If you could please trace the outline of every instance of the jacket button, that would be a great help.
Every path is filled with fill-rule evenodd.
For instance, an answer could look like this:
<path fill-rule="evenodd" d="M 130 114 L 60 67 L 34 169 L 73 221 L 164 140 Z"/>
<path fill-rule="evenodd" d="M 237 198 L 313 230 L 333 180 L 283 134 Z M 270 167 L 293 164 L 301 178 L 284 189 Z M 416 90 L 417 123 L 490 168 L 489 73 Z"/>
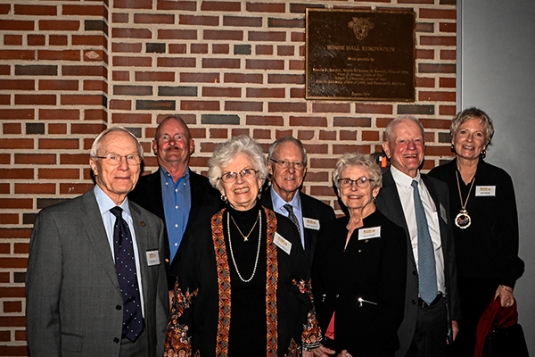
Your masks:
<path fill-rule="evenodd" d="M 416 304 L 416 299 L 414 299 L 410 302 L 414 305 Z"/>
<path fill-rule="evenodd" d="M 339 296 L 339 294 L 336 294 L 335 297 L 338 298 Z"/>
<path fill-rule="evenodd" d="M 113 339 L 114 344 L 115 343 L 119 343 L 120 341 L 120 339 L 116 337 Z"/>
<path fill-rule="evenodd" d="M 416 270 L 412 272 L 412 275 L 415 276 L 417 275 L 417 271 Z"/>
<path fill-rule="evenodd" d="M 121 310 L 122 308 L 122 306 L 120 305 L 116 305 L 116 310 Z"/>

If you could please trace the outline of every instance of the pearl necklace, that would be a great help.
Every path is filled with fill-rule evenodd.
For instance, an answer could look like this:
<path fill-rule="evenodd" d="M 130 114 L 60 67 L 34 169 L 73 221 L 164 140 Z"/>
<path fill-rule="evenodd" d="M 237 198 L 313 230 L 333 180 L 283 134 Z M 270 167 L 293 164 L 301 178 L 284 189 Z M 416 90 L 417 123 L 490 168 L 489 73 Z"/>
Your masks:
<path fill-rule="evenodd" d="M 236 270 L 238 276 L 242 282 L 247 283 L 251 281 L 255 275 L 259 259 L 261 242 L 262 226 L 262 219 L 258 219 L 261 215 L 260 210 L 257 218 L 260 222 L 259 225 L 259 234 L 257 252 L 253 271 L 249 279 L 244 279 L 241 274 L 238 268 L 234 255 L 232 247 L 232 242 L 230 230 L 230 213 L 227 213 L 227 230 L 229 241 L 229 247 L 232 261 Z"/>

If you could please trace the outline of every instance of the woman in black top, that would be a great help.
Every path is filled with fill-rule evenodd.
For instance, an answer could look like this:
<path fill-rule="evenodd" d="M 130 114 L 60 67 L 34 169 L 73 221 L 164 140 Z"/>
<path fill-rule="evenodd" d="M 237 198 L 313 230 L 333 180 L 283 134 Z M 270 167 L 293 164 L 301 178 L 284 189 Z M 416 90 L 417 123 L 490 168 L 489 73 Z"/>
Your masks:
<path fill-rule="evenodd" d="M 517 211 L 513 184 L 511 178 L 504 170 L 483 161 L 486 151 L 494 133 L 492 121 L 484 111 L 474 108 L 469 108 L 459 113 L 453 118 L 450 130 L 452 141 L 452 148 L 456 155 L 455 159 L 432 170 L 429 174 L 448 183 L 450 196 L 450 216 L 454 224 L 454 233 L 459 290 L 462 313 L 462 319 L 459 323 L 459 335 L 451 348 L 452 356 L 473 356 L 477 324 L 484 309 L 494 298 L 499 298 L 502 306 L 511 307 L 514 300 L 513 290 L 517 279 L 524 273 L 524 263 L 518 256 L 519 235 Z"/>

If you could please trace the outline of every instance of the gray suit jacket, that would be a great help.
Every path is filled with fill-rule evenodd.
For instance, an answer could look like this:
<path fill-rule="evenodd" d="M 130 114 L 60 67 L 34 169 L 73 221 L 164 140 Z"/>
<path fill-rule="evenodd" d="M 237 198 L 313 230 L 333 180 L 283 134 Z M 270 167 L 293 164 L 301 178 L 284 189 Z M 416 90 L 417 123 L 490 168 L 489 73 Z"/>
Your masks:
<path fill-rule="evenodd" d="M 30 356 L 119 356 L 123 316 L 123 302 L 118 282 L 112 254 L 94 192 L 91 190 L 82 196 L 42 210 L 36 220 L 30 243 L 30 252 L 26 283 L 27 303 L 26 308 L 27 338 Z M 166 277 L 163 261 L 163 224 L 161 220 L 134 203 L 130 203 L 139 254 L 143 290 L 145 330 L 149 348 L 148 356 L 162 356 L 169 308 Z M 158 249 L 161 264 L 148 266 L 146 252 Z"/>
<path fill-rule="evenodd" d="M 407 224 L 395 182 L 390 171 L 383 173 L 383 186 L 376 200 L 376 206 L 386 217 L 404 229 L 406 233 L 407 245 L 407 271 L 404 319 L 398 331 L 400 347 L 395 356 L 404 356 L 410 346 L 415 331 L 418 305 L 418 277 L 416 265 L 409 234 Z M 449 209 L 448 188 L 446 184 L 423 173 L 421 176 L 438 210 L 443 255 L 444 255 L 446 293 L 448 306 L 450 313 L 448 324 L 451 324 L 451 320 L 460 320 L 460 309 L 457 285 L 455 255 L 452 228 L 449 219 Z M 443 340 L 446 342 L 446 335 Z"/>

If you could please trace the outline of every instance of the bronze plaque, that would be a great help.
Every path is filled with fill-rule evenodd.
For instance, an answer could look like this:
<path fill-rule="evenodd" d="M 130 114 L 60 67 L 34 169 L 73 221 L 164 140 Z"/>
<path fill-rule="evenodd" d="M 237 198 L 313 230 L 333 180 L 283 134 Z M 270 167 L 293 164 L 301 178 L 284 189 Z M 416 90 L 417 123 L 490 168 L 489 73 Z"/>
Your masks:
<path fill-rule="evenodd" d="M 414 12 L 364 11 L 339 10 L 307 9 L 306 20 L 306 99 L 386 101 L 415 101 L 415 81 L 414 76 L 415 66 L 414 39 L 415 17 Z"/>

